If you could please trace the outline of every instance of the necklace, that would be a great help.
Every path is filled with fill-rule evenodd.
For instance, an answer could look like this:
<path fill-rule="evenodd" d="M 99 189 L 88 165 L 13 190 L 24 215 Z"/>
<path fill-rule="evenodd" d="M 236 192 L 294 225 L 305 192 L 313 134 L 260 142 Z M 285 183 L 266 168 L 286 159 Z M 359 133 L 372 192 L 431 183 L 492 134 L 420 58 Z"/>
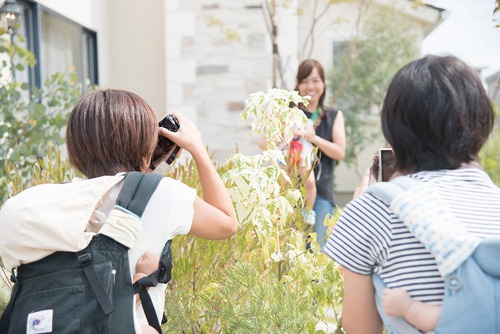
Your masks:
<path fill-rule="evenodd" d="M 319 105 L 312 114 L 310 119 L 311 119 L 312 122 L 315 123 L 317 119 L 318 119 L 320 114 L 320 110 Z"/>

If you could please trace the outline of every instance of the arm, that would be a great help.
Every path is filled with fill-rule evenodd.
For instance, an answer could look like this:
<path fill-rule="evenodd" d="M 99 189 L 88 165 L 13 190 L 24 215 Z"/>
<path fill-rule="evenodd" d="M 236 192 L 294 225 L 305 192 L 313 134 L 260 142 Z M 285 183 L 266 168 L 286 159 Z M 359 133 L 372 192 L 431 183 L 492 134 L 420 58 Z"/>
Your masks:
<path fill-rule="evenodd" d="M 312 210 L 317 196 L 316 180 L 315 177 L 314 170 L 311 170 L 304 184 L 305 192 L 305 202 L 307 210 Z"/>
<path fill-rule="evenodd" d="M 343 160 L 345 156 L 346 144 L 346 139 L 344 121 L 343 115 L 341 111 L 339 111 L 335 119 L 334 124 L 332 128 L 332 142 L 318 136 L 315 132 L 312 126 L 307 126 L 304 130 L 304 137 L 310 142 L 315 145 L 326 155 L 332 159 L 337 160 Z"/>
<path fill-rule="evenodd" d="M 228 238 L 236 233 L 238 223 L 233 205 L 228 192 L 225 186 L 212 163 L 203 143 L 198 128 L 190 121 L 177 112 L 172 113 L 178 118 L 180 126 L 179 131 L 175 132 L 171 132 L 165 129 L 161 128 L 159 130 L 161 134 L 175 142 L 177 145 L 186 150 L 191 154 L 196 164 L 199 174 L 203 195 L 203 199 L 197 197 L 194 202 L 194 213 L 192 225 L 189 234 L 206 239 L 215 240 Z"/>
<path fill-rule="evenodd" d="M 382 334 L 382 321 L 376 308 L 375 297 L 375 291 L 371 276 L 358 274 L 344 268 L 344 291 L 343 314 L 342 320 L 344 329 L 350 334 Z"/>
<path fill-rule="evenodd" d="M 427 332 L 434 331 L 437 324 L 441 309 L 441 307 L 437 305 L 426 304 L 422 302 L 412 300 L 406 290 L 399 288 L 394 289 L 384 289 L 382 300 L 382 306 L 386 314 L 390 316 L 403 317 L 412 325 L 422 331 Z"/>

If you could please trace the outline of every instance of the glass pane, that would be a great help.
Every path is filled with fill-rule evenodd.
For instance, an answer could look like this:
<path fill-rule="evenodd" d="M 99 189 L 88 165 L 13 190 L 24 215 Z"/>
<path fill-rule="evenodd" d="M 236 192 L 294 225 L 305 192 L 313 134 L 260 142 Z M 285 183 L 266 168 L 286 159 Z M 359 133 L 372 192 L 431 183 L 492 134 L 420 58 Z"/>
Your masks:
<path fill-rule="evenodd" d="M 89 41 L 88 34 L 84 33 L 83 35 L 82 52 L 82 64 L 83 68 L 82 69 L 82 74 L 84 82 L 88 79 L 90 78 L 89 69 L 89 50 L 88 45 L 89 47 Z"/>
<path fill-rule="evenodd" d="M 73 66 L 79 78 L 82 68 L 80 57 L 80 44 L 79 35 L 80 29 L 79 27 L 49 13 L 43 10 L 41 13 L 42 40 L 41 51 L 41 59 L 39 59 L 41 66 L 41 71 L 42 81 L 51 75 L 57 72 L 67 72 Z"/>
<path fill-rule="evenodd" d="M 19 38 L 15 37 L 14 39 L 17 44 L 25 48 L 30 49 L 26 42 L 28 41 L 28 37 L 27 24 L 25 12 L 22 12 L 19 18 L 19 26 L 16 33 L 23 37 Z M 29 69 L 25 68 L 24 70 L 20 71 L 16 69 L 14 74 L 16 81 L 23 83 L 30 83 Z M 14 59 L 14 63 L 18 63 L 19 59 L 15 55 Z"/>

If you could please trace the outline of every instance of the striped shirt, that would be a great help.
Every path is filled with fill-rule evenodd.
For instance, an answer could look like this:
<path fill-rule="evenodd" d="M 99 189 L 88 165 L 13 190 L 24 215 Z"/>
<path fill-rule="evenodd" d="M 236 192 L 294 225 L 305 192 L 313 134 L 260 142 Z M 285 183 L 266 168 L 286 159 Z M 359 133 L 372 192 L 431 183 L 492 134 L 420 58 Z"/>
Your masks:
<path fill-rule="evenodd" d="M 444 295 L 444 281 L 440 275 L 434 258 L 412 234 L 400 219 L 391 212 L 386 203 L 369 194 L 365 194 L 347 204 L 335 227 L 325 248 L 325 253 L 342 266 L 356 273 L 364 275 L 378 274 L 389 288 L 404 287 L 415 300 L 438 304 L 442 303 Z M 445 200 L 454 216 L 460 221 L 469 233 L 482 238 L 500 238 L 500 188 L 494 185 L 486 173 L 476 168 L 463 168 L 454 170 L 424 171 L 409 176 L 424 182 L 431 182 L 440 196 Z"/>

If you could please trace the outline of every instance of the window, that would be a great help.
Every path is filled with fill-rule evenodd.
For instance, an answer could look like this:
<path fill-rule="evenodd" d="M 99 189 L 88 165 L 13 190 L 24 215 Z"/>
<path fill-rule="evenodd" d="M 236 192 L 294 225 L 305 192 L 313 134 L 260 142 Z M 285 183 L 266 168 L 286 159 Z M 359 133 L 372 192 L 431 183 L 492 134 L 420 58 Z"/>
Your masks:
<path fill-rule="evenodd" d="M 96 33 L 36 3 L 26 0 L 17 0 L 17 3 L 23 7 L 23 12 L 20 18 L 20 26 L 17 32 L 25 38 L 25 47 L 34 53 L 37 63 L 36 67 L 22 71 L 16 71 L 15 75 L 18 80 L 28 82 L 33 85 L 40 87 L 45 79 L 56 72 L 66 72 L 73 67 L 84 88 L 86 84 L 86 79 L 90 80 L 90 85 L 98 84 L 97 49 L 97 40 Z"/>

